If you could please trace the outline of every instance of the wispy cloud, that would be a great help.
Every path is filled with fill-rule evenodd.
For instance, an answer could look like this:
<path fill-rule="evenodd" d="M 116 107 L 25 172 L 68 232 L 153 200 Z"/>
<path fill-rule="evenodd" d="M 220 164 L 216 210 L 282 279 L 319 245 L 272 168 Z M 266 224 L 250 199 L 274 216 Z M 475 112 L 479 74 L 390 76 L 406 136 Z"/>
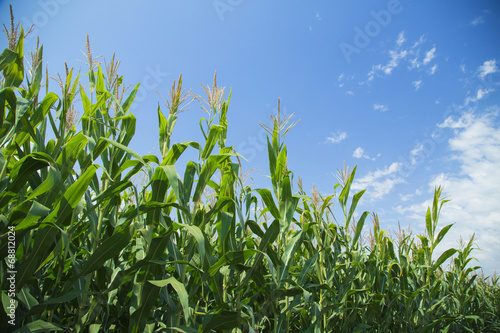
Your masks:
<path fill-rule="evenodd" d="M 465 105 L 469 105 L 470 103 L 474 103 L 484 98 L 490 93 L 494 91 L 494 89 L 490 88 L 491 89 L 484 88 L 480 88 L 476 91 L 476 95 L 471 97 L 472 96 L 467 97 L 465 101 Z"/>
<path fill-rule="evenodd" d="M 352 187 L 353 189 L 358 190 L 367 189 L 367 195 L 370 199 L 372 201 L 379 199 L 388 194 L 394 187 L 396 185 L 404 182 L 403 178 L 397 175 L 398 170 L 401 168 L 401 163 L 397 162 L 393 162 L 390 166 L 383 169 L 377 169 L 376 171 L 370 172 L 365 176 L 353 182 Z"/>
<path fill-rule="evenodd" d="M 435 64 L 428 70 L 428 74 L 430 75 L 434 75 L 436 73 L 438 66 L 439 65 Z"/>
<path fill-rule="evenodd" d="M 485 21 L 483 17 L 484 16 L 479 16 L 477 17 L 469 23 L 472 24 L 470 25 L 476 26 L 484 23 Z"/>
<path fill-rule="evenodd" d="M 371 157 L 367 154 L 365 152 L 363 148 L 361 147 L 359 147 L 354 151 L 352 156 L 355 158 L 362 158 L 372 160 L 376 160 L 376 158 Z M 380 155 L 381 154 L 377 155 L 380 156 Z"/>
<path fill-rule="evenodd" d="M 385 112 L 389 110 L 388 106 L 386 105 L 379 104 L 375 104 L 374 103 L 373 108 L 375 111 Z"/>
<path fill-rule="evenodd" d="M 422 84 L 422 80 L 415 80 L 417 81 L 413 81 L 412 84 L 414 85 L 415 89 L 415 91 L 418 91 L 420 88 Z"/>
<path fill-rule="evenodd" d="M 427 52 L 426 51 L 426 55 L 423 61 L 423 64 L 426 65 L 430 63 L 435 57 L 436 47 L 433 47 L 432 49 Z"/>
<path fill-rule="evenodd" d="M 358 147 L 353 153 L 353 157 L 357 158 L 361 158 L 362 157 L 364 153 L 364 149 L 362 147 Z"/>
<path fill-rule="evenodd" d="M 478 72 L 478 76 L 482 79 L 484 79 L 487 75 L 495 73 L 499 71 L 499 70 L 496 64 L 496 60 L 494 58 L 493 60 L 489 60 L 484 62 L 479 68 Z"/>
<path fill-rule="evenodd" d="M 427 68 L 427 72 L 430 76 L 435 73 L 437 69 L 437 65 L 432 63 L 436 56 L 436 46 L 434 46 L 430 49 L 426 51 L 423 57 L 421 55 L 421 46 L 426 40 L 424 36 L 422 36 L 415 42 L 411 46 L 403 47 L 403 45 L 406 41 L 405 32 L 401 31 L 398 36 L 395 43 L 396 44 L 394 49 L 388 51 L 389 56 L 390 58 L 386 64 L 381 64 L 373 65 L 371 70 L 367 74 L 367 80 L 361 84 L 369 83 L 375 79 L 375 77 L 383 77 L 391 75 L 395 69 L 399 67 L 404 62 L 408 63 L 408 69 L 420 69 Z M 432 66 L 429 70 L 428 66 Z"/>
<path fill-rule="evenodd" d="M 384 65 L 380 64 L 373 66 L 371 71 L 367 74 L 368 78 L 368 82 L 374 79 L 374 75 L 381 72 L 386 75 L 390 75 L 394 69 L 398 67 L 402 59 L 404 59 L 408 54 L 408 50 L 400 50 L 402 51 L 394 50 L 389 50 L 390 59 L 387 64 Z"/>
<path fill-rule="evenodd" d="M 413 193 L 407 194 L 406 195 L 400 194 L 399 195 L 402 202 L 406 202 L 412 199 L 416 196 L 420 196 L 422 193 L 422 191 L 418 189 Z"/>
<path fill-rule="evenodd" d="M 325 141 L 325 143 L 334 144 L 339 143 L 347 138 L 347 133 L 345 132 L 337 131 L 337 133 L 335 133 L 331 132 L 331 136 L 327 137 Z"/>
<path fill-rule="evenodd" d="M 404 35 L 405 35 L 404 32 L 405 31 L 401 31 L 396 42 L 397 45 L 400 46 L 406 41 L 406 39 Z"/>

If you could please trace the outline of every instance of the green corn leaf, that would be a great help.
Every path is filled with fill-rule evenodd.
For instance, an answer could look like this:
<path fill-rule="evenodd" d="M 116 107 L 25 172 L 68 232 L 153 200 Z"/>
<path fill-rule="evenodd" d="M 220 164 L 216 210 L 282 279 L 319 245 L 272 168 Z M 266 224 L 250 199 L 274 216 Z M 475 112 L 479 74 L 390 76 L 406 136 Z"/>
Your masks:
<path fill-rule="evenodd" d="M 268 189 L 258 189 L 257 191 L 260 195 L 266 206 L 269 210 L 272 215 L 275 219 L 280 220 L 281 218 L 280 213 L 274 202 L 274 200 L 271 193 Z"/>
<path fill-rule="evenodd" d="M 347 221 L 351 221 L 351 219 L 353 215 L 359 201 L 366 190 L 363 190 L 359 192 L 355 194 L 354 194 L 347 219 Z"/>
<path fill-rule="evenodd" d="M 157 113 L 158 111 L 159 131 L 159 146 L 162 157 L 164 159 L 167 153 L 169 133 L 167 131 L 167 127 L 168 123 L 167 120 L 161 111 L 160 106 L 158 103 L 158 108 Z"/>
<path fill-rule="evenodd" d="M 106 141 L 112 145 L 120 149 L 129 154 L 133 157 L 138 160 L 149 170 L 152 168 L 149 165 L 139 154 L 135 152 L 131 149 L 126 146 L 111 139 L 103 137 L 102 140 Z"/>
<path fill-rule="evenodd" d="M 120 131 L 119 135 L 117 139 L 118 142 L 125 146 L 129 145 L 135 133 L 136 125 L 136 118 L 131 114 L 126 114 L 128 115 L 121 116 L 120 119 L 121 120 L 120 125 Z"/>
<path fill-rule="evenodd" d="M 232 156 L 232 154 L 221 154 L 217 155 L 210 155 L 205 164 L 202 168 L 195 191 L 193 197 L 193 202 L 197 203 L 200 199 L 203 192 L 208 182 L 212 177 L 216 170 L 220 167 L 222 167 L 224 162 Z"/>
<path fill-rule="evenodd" d="M 44 321 L 42 320 L 36 320 L 36 321 L 29 323 L 18 329 L 13 332 L 14 333 L 41 333 L 57 331 L 64 331 L 64 329 L 57 325 L 53 323 Z"/>
<path fill-rule="evenodd" d="M 340 195 L 338 199 L 341 206 L 344 210 L 345 205 L 346 206 L 349 195 L 350 189 L 353 181 L 357 166 L 355 167 L 354 167 L 350 174 L 350 176 L 347 181 L 342 190 Z M 349 221 L 350 220 L 346 221 L 349 222 Z"/>
<path fill-rule="evenodd" d="M 80 201 L 87 190 L 89 185 L 97 170 L 98 166 L 96 165 L 92 165 L 87 169 L 83 175 L 78 178 L 76 182 L 71 185 L 65 192 L 63 196 L 54 210 L 54 212 L 46 218 L 44 222 L 52 221 L 54 214 L 57 218 L 57 225 L 62 226 L 67 226 L 69 221 L 68 221 L 77 205 Z"/>
<path fill-rule="evenodd" d="M 210 155 L 222 132 L 224 128 L 222 126 L 215 124 L 213 124 L 209 131 L 205 146 L 202 152 L 202 160 L 206 160 Z"/>
<path fill-rule="evenodd" d="M 290 239 L 289 239 L 282 257 L 281 260 L 283 264 L 281 268 L 281 273 L 279 279 L 281 281 L 285 280 L 288 276 L 290 266 L 292 262 L 294 254 L 296 253 L 302 242 L 305 236 L 306 231 L 302 230 Z"/>
<path fill-rule="evenodd" d="M 261 265 L 261 261 L 267 250 L 269 248 L 279 235 L 280 229 L 279 220 L 274 220 L 272 224 L 268 228 L 261 240 L 259 246 L 259 252 L 256 257 L 251 269 L 247 273 L 244 279 L 240 284 L 239 289 L 243 288 L 247 285 L 248 281 L 252 278 L 254 274 L 258 275 L 259 274 L 254 272 L 256 272 L 258 266 Z M 271 260 L 268 261 L 271 262 Z"/>
<path fill-rule="evenodd" d="M 20 302 L 29 310 L 30 310 L 34 307 L 39 304 L 37 300 L 30 294 L 29 290 L 25 286 L 17 295 L 17 296 Z"/>
<path fill-rule="evenodd" d="M 121 107 L 124 113 L 128 112 L 132 104 L 135 99 L 140 84 L 137 84 L 131 92 Z"/>
<path fill-rule="evenodd" d="M 199 332 L 197 329 L 185 326 L 180 325 L 178 326 L 173 326 L 166 328 L 169 330 L 173 330 L 182 333 L 197 333 Z"/>
<path fill-rule="evenodd" d="M 228 245 L 229 247 L 228 241 L 229 241 L 228 237 L 232 229 L 233 231 L 234 229 L 234 225 L 233 220 L 234 214 L 226 211 L 222 211 L 221 213 L 220 224 L 220 229 L 219 246 L 221 253 L 225 253 L 229 250 Z"/>
<path fill-rule="evenodd" d="M 31 200 L 41 195 L 46 193 L 52 189 L 57 183 L 61 181 L 60 173 L 53 167 L 51 166 L 48 171 L 47 178 L 26 198 L 26 201 Z"/>
<path fill-rule="evenodd" d="M 239 326 L 240 325 L 245 324 L 245 320 L 236 312 L 224 311 L 223 313 L 210 315 L 205 316 L 206 322 L 206 324 L 204 319 L 203 328 L 203 332 L 208 332 L 212 330 L 218 331 L 225 330 L 230 330 Z"/>
<path fill-rule="evenodd" d="M 177 293 L 184 312 L 184 317 L 187 324 L 192 314 L 192 310 L 189 306 L 188 295 L 186 290 L 183 284 L 173 277 L 164 280 L 160 280 L 156 281 L 150 280 L 148 282 L 160 288 L 170 284 L 174 288 Z"/>
<path fill-rule="evenodd" d="M 437 248 L 436 247 L 441 241 L 448 232 L 450 228 L 454 225 L 454 223 L 449 225 L 448 225 L 441 229 L 434 243 L 432 244 L 433 248 Z"/>
<path fill-rule="evenodd" d="M 253 220 L 249 220 L 245 222 L 247 223 L 246 224 L 257 236 L 262 238 L 264 236 L 264 232 L 260 229 L 259 225 L 254 221 Z"/>
<path fill-rule="evenodd" d="M 25 186 L 29 179 L 35 172 L 43 168 L 48 166 L 53 161 L 50 156 L 44 153 L 32 153 L 19 160 L 14 166 L 11 171 L 10 175 L 13 180 L 11 186 L 9 186 L 8 190 L 14 192 L 20 191 L 23 186 Z"/>
<path fill-rule="evenodd" d="M 278 183 L 284 176 L 287 170 L 287 158 L 288 160 L 286 145 L 284 145 L 282 150 L 281 151 L 278 155 L 276 163 L 276 169 L 273 175 L 272 179 L 273 183 Z"/>
<path fill-rule="evenodd" d="M 54 298 L 49 299 L 37 305 L 33 306 L 27 314 L 27 316 L 33 315 L 41 312 L 45 310 L 48 306 L 55 305 L 60 305 L 63 303 L 69 302 L 83 295 L 92 295 L 96 292 L 90 292 L 82 290 L 73 290 L 61 296 Z"/>
<path fill-rule="evenodd" d="M 355 247 L 361 234 L 365 221 L 366 218 L 369 214 L 369 212 L 365 211 L 360 218 L 357 223 L 355 232 L 352 243 L 352 247 Z"/>
<path fill-rule="evenodd" d="M 62 151 L 56 161 L 56 163 L 60 166 L 62 179 L 65 179 L 69 176 L 76 161 L 82 152 L 88 141 L 87 137 L 81 133 L 79 133 L 71 138 L 64 146 Z"/>
<path fill-rule="evenodd" d="M 30 119 L 31 125 L 32 123 L 33 128 L 37 127 L 39 123 L 43 121 L 46 117 L 48 113 L 58 99 L 58 97 L 55 93 L 51 92 L 49 92 L 43 99 L 41 103 L 37 106 L 34 112 L 32 117 Z"/>
<path fill-rule="evenodd" d="M 70 279 L 63 288 L 63 294 L 72 288 L 73 288 L 73 284 L 81 277 L 93 272 L 103 266 L 106 261 L 118 255 L 129 243 L 132 237 L 133 226 L 122 225 L 117 228 L 112 236 L 104 240 L 90 256 L 83 266 L 81 271 Z"/>
<path fill-rule="evenodd" d="M 454 255 L 457 251 L 457 249 L 455 249 L 451 248 L 453 249 L 449 249 L 441 254 L 441 255 L 433 266 L 435 271 L 435 269 L 436 269 L 449 258 Z"/>
<path fill-rule="evenodd" d="M 105 82 L 104 76 L 102 72 L 100 64 L 99 63 L 98 68 L 97 78 L 96 89 L 97 93 L 104 93 L 106 90 L 104 80 Z"/>
<path fill-rule="evenodd" d="M 275 180 L 276 178 L 275 174 L 277 169 L 277 157 L 278 153 L 274 148 L 271 142 L 267 136 L 268 149 L 269 169 L 270 167 L 271 179 Z M 275 185 L 274 181 L 273 180 L 273 186 Z"/>
<path fill-rule="evenodd" d="M 29 229 L 37 225 L 37 223 L 40 219 L 44 218 L 51 213 L 52 209 L 45 206 L 36 201 L 34 201 L 31 205 L 27 214 L 27 215 L 23 216 L 19 219 L 14 218 L 13 213 L 11 216 L 10 223 L 16 224 L 20 220 L 19 224 L 17 224 L 14 230 L 17 232 L 20 232 L 24 230 Z M 17 206 L 22 208 L 22 205 Z M 24 203 L 28 203 L 27 201 Z"/>
<path fill-rule="evenodd" d="M 184 142 L 172 145 L 163 161 L 162 161 L 161 165 L 173 165 L 179 158 L 186 149 L 190 146 L 191 146 L 196 149 L 200 150 L 200 146 L 199 143 L 192 141 L 188 141 L 190 142 Z"/>
<path fill-rule="evenodd" d="M 15 111 L 10 111 L 3 123 L 3 126 L 0 130 L 0 147 L 2 147 L 13 138 L 16 133 L 19 132 L 20 121 L 32 103 L 32 101 L 23 98 L 17 95 L 17 100 L 15 104 Z M 4 155 L 11 155 L 16 149 L 15 145 L 11 145 L 3 151 Z M 9 101 L 9 95 L 7 90 L 7 100 L 11 106 L 12 105 Z"/>
<path fill-rule="evenodd" d="M 22 289 L 29 279 L 33 278 L 33 273 L 35 272 L 39 265 L 45 257 L 47 252 L 55 241 L 58 233 L 59 233 L 58 229 L 52 226 L 38 229 L 34 237 L 32 250 L 26 258 L 19 263 L 18 273 L 16 277 L 16 289 L 18 292 Z"/>
<path fill-rule="evenodd" d="M 243 264 L 250 258 L 254 255 L 260 251 L 253 249 L 247 249 L 245 250 L 228 252 L 222 257 L 214 264 L 210 267 L 209 272 L 210 276 L 214 276 L 218 272 L 221 267 L 233 265 Z"/>
<path fill-rule="evenodd" d="M 129 329 L 129 333 L 141 333 L 145 332 L 146 321 L 150 317 L 152 309 L 158 297 L 161 288 L 154 285 L 150 283 L 145 283 L 141 289 L 140 300 L 140 305 L 130 318 Z"/>
<path fill-rule="evenodd" d="M 427 212 L 425 217 L 426 223 L 426 227 L 427 233 L 431 241 L 431 243 L 434 239 L 433 234 L 433 227 L 431 211 L 430 207 L 428 207 Z"/>
<path fill-rule="evenodd" d="M 166 166 L 162 166 L 158 167 L 160 168 L 164 171 L 170 185 L 174 191 L 176 197 L 180 199 L 183 199 L 184 197 L 181 192 L 182 190 L 182 184 L 178 178 L 178 176 L 175 167 L 172 165 L 168 165 Z M 181 202 L 180 201 L 181 205 L 183 204 L 182 200 Z"/>
<path fill-rule="evenodd" d="M 288 230 L 292 221 L 299 199 L 292 195 L 291 183 L 290 179 L 290 175 L 285 175 L 282 179 L 281 189 L 282 189 L 281 195 L 281 199 L 279 203 L 279 214 L 282 218 L 281 223 L 281 227 L 282 231 Z"/>
<path fill-rule="evenodd" d="M 19 36 L 19 40 L 18 40 L 15 53 L 16 53 L 16 57 L 14 61 L 12 61 L 4 68 L 3 75 L 5 79 L 4 84 L 5 87 L 19 87 L 23 81 L 24 75 L 23 55 L 24 51 L 24 31 L 21 25 L 21 30 Z M 5 51 L 1 53 L 4 54 Z"/>
<path fill-rule="evenodd" d="M 0 54 L 0 71 L 2 71 L 6 68 L 7 68 L 9 64 L 13 62 L 17 57 L 17 53 L 7 48 Z"/>
<path fill-rule="evenodd" d="M 310 271 L 316 263 L 317 257 L 318 259 L 319 252 L 316 252 L 313 256 L 307 259 L 305 263 L 297 280 L 297 284 L 300 286 L 303 286 Z"/>
<path fill-rule="evenodd" d="M 37 95 L 38 95 L 40 89 L 42 76 L 42 72 L 43 68 L 42 61 L 41 61 L 36 65 L 36 69 L 34 77 L 32 81 L 29 85 L 29 92 L 27 96 L 28 99 L 31 99 Z M 38 50 L 38 55 L 39 59 L 43 59 L 43 44 Z"/>
<path fill-rule="evenodd" d="M 181 199 L 181 204 L 185 205 L 190 202 L 189 201 L 192 190 L 195 174 L 196 170 L 196 166 L 194 162 L 190 161 L 187 164 L 186 169 L 184 175 L 183 187 L 183 191 Z"/>
<path fill-rule="evenodd" d="M 199 254 L 203 261 L 202 262 L 208 257 L 206 257 L 205 246 L 206 248 L 205 242 L 205 238 L 203 233 L 199 227 L 192 225 L 183 225 L 183 226 L 195 239 L 198 245 Z"/>

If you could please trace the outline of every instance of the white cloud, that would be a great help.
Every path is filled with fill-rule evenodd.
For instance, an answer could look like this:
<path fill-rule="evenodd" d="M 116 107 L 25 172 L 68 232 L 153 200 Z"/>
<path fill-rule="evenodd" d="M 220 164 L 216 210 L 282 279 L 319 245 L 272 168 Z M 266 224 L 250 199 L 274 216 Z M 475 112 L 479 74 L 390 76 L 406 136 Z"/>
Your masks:
<path fill-rule="evenodd" d="M 470 24 L 476 26 L 485 22 L 483 17 L 482 16 L 478 16 L 480 17 L 476 17 L 472 22 L 471 20 Z"/>
<path fill-rule="evenodd" d="M 425 57 L 423 61 L 423 64 L 426 65 L 430 63 L 435 57 L 435 55 L 436 47 L 433 47 L 432 49 L 427 52 Z"/>
<path fill-rule="evenodd" d="M 402 202 L 406 202 L 412 199 L 416 196 L 420 196 L 422 193 L 422 191 L 418 189 L 413 193 L 407 194 L 405 195 L 399 194 L 400 198 Z M 405 209 L 400 206 L 396 208 L 398 209 L 403 210 Z"/>
<path fill-rule="evenodd" d="M 389 110 L 388 106 L 386 105 L 378 104 L 374 104 L 373 107 L 374 110 L 377 111 L 385 112 Z"/>
<path fill-rule="evenodd" d="M 407 50 L 398 51 L 394 50 L 390 50 L 389 52 L 390 58 L 389 62 L 385 65 L 377 64 L 379 65 L 373 66 L 372 71 L 367 75 L 370 76 L 370 73 L 374 74 L 378 72 L 382 72 L 386 75 L 390 75 L 394 69 L 398 67 L 401 60 L 405 58 L 408 54 Z"/>
<path fill-rule="evenodd" d="M 422 80 L 417 80 L 412 82 L 415 88 L 415 91 L 418 91 L 420 88 L 422 84 Z"/>
<path fill-rule="evenodd" d="M 413 194 L 409 194 L 405 195 L 399 194 L 401 201 L 405 202 L 410 200 L 412 199 L 414 195 Z"/>
<path fill-rule="evenodd" d="M 368 83 L 374 80 L 376 76 L 383 77 L 391 75 L 395 69 L 399 67 L 404 62 L 408 63 L 408 69 L 419 69 L 425 66 L 430 66 L 432 61 L 436 58 L 436 45 L 427 51 L 423 59 L 420 54 L 420 46 L 426 41 L 423 35 L 411 46 L 404 48 L 402 46 L 406 40 L 404 31 L 400 32 L 396 41 L 396 45 L 394 49 L 388 51 L 390 59 L 388 60 L 386 64 L 381 64 L 373 65 L 371 70 L 367 74 L 367 81 L 359 83 L 362 84 Z M 437 66 L 435 63 L 430 69 L 426 69 L 429 75 L 433 75 L 437 70 Z"/>
<path fill-rule="evenodd" d="M 364 149 L 362 147 L 358 147 L 353 153 L 353 157 L 358 158 L 362 158 L 372 160 L 376 160 L 376 158 L 373 158 L 366 154 L 365 153 Z M 380 155 L 381 154 L 377 155 L 380 156 Z"/>
<path fill-rule="evenodd" d="M 461 117 L 456 121 L 454 120 L 452 116 L 447 117 L 443 123 L 441 124 L 436 125 L 441 128 L 450 128 L 455 129 L 464 128 L 470 126 L 470 125 L 474 118 L 473 114 L 469 112 L 467 112 Z"/>
<path fill-rule="evenodd" d="M 315 16 L 316 18 L 316 20 L 321 21 L 322 18 L 318 12 L 317 12 Z"/>
<path fill-rule="evenodd" d="M 479 100 L 485 97 L 485 96 L 493 91 L 493 89 L 484 89 L 480 88 L 477 92 L 476 98 Z"/>
<path fill-rule="evenodd" d="M 494 89 L 485 89 L 481 88 L 477 90 L 476 95 L 475 97 L 470 97 L 470 96 L 466 98 L 465 103 L 467 105 L 471 103 L 471 102 L 473 103 L 478 101 L 484 98 L 485 96 L 494 91 Z"/>
<path fill-rule="evenodd" d="M 362 147 L 358 147 L 353 153 L 353 157 L 357 158 L 361 158 L 362 157 L 364 153 L 364 149 Z"/>
<path fill-rule="evenodd" d="M 336 144 L 334 143 L 339 143 L 347 138 L 347 133 L 345 132 L 337 131 L 337 133 L 331 133 L 331 136 L 327 137 L 325 143 Z"/>
<path fill-rule="evenodd" d="M 404 31 L 401 31 L 396 42 L 397 45 L 400 46 L 406 41 L 404 34 Z"/>
<path fill-rule="evenodd" d="M 479 72 L 478 75 L 481 79 L 484 79 L 487 75 L 495 73 L 499 71 L 499 70 L 496 64 L 496 60 L 494 58 L 493 60 L 489 60 L 484 62 L 483 65 L 480 66 L 478 72 Z"/>
<path fill-rule="evenodd" d="M 452 161 L 457 161 L 460 171 L 456 173 L 441 173 L 433 177 L 429 184 L 429 191 L 438 185 L 443 185 L 445 194 L 452 200 L 442 207 L 438 229 L 452 223 L 456 223 L 438 248 L 441 252 L 451 247 L 457 247 L 456 240 L 462 237 L 467 241 L 474 232 L 477 238 L 476 244 L 484 250 L 473 252 L 473 256 L 479 259 L 487 275 L 500 268 L 500 226 L 500 188 L 498 180 L 500 180 L 500 128 L 496 119 L 498 112 L 498 107 L 495 112 L 479 116 L 468 113 L 456 120 L 447 119 L 441 126 L 454 130 L 454 135 L 448 142 L 452 154 Z M 407 217 L 416 218 L 423 220 L 427 206 L 431 205 L 430 199 L 428 201 L 408 207 L 399 207 L 395 210 L 406 213 Z"/>
<path fill-rule="evenodd" d="M 397 171 L 400 169 L 402 164 L 398 162 L 393 162 L 390 166 L 383 169 L 382 170 L 378 169 L 374 172 L 370 172 L 365 176 L 353 182 L 352 187 L 353 189 L 358 190 L 367 189 L 366 195 L 373 201 L 381 198 L 387 194 L 392 190 L 394 186 L 400 183 L 405 183 L 402 177 L 396 175 Z"/>
<path fill-rule="evenodd" d="M 414 49 L 423 44 L 426 40 L 424 35 L 422 35 L 419 39 L 419 40 L 414 43 L 412 47 Z"/>
<path fill-rule="evenodd" d="M 430 75 L 434 75 L 437 70 L 437 66 L 438 68 L 437 64 L 433 64 L 435 65 L 429 69 L 428 74 Z"/>
<path fill-rule="evenodd" d="M 346 95 L 352 95 L 350 96 L 354 95 L 354 92 L 350 90 L 346 92 Z"/>
<path fill-rule="evenodd" d="M 424 147 L 422 144 L 417 144 L 410 152 L 411 161 L 412 165 L 416 163 L 417 162 L 417 158 L 416 158 L 421 151 L 423 151 Z"/>

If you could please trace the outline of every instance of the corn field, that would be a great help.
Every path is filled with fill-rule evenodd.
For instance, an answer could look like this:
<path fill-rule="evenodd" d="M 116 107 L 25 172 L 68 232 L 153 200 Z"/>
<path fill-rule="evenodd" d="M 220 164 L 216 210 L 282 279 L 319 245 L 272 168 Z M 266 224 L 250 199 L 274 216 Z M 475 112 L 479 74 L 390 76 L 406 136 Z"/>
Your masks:
<path fill-rule="evenodd" d="M 342 169 L 332 195 L 324 197 L 314 190 L 310 196 L 287 165 L 286 133 L 293 127 L 288 116 L 272 115 L 267 142 L 270 188 L 252 188 L 245 185 L 241 163 L 244 157 L 227 144 L 229 99 L 217 84 L 205 87 L 206 97 L 197 97 L 208 115 L 198 121 L 203 140 L 173 143 L 176 121 L 191 95 L 184 94 L 182 75 L 174 82 L 164 107 L 158 107 L 159 154 L 142 156 L 129 148 L 136 126 L 136 117 L 129 111 L 139 86 L 126 90 L 115 58 L 104 68 L 93 60 L 88 43 L 88 72 L 82 74 L 70 68 L 59 78 L 60 94 L 49 91 L 49 75 L 43 70 L 42 45 L 25 58 L 23 28 L 9 31 L 9 45 L 0 55 L 1 86 L 0 95 L 0 217 L 1 332 L 427 332 L 500 332 L 500 290 L 497 278 L 484 278 L 473 265 L 474 237 L 460 246 L 435 255 L 434 251 L 453 225 L 439 226 L 440 210 L 447 201 L 442 195 L 442 187 L 437 187 L 423 223 L 426 233 L 420 236 L 404 230 L 396 237 L 381 229 L 377 214 L 354 213 L 365 191 L 351 193 L 356 167 Z M 196 158 L 180 166 L 178 160 L 187 151 Z M 340 213 L 333 216 L 334 204 Z"/>

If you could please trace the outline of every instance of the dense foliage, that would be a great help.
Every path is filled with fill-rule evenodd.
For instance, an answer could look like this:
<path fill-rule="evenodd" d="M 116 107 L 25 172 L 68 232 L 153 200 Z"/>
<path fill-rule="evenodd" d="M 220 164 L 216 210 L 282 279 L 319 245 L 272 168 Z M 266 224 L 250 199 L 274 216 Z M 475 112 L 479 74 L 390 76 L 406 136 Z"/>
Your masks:
<path fill-rule="evenodd" d="M 59 79 L 61 95 L 48 91 L 48 77 L 42 68 L 42 46 L 31 55 L 29 68 L 23 56 L 23 30 L 0 56 L 1 83 L 0 100 L 0 242 L 2 306 L 1 319 L 2 331 L 33 332 L 61 331 L 72 332 L 426 332 L 442 330 L 452 332 L 500 332 L 500 291 L 498 280 L 479 278 L 476 267 L 470 267 L 473 238 L 461 248 L 447 250 L 437 258 L 432 254 L 451 226 L 438 227 L 439 212 L 445 202 L 438 187 L 425 219 L 426 234 L 414 237 L 411 232 L 402 232 L 395 239 L 379 227 L 378 217 L 373 214 L 372 238 L 361 232 L 370 213 L 355 214 L 355 209 L 364 192 L 350 193 L 356 169 L 343 168 L 333 194 L 324 198 L 314 191 L 309 197 L 299 181 L 293 191 L 293 173 L 287 168 L 287 147 L 284 141 L 290 118 L 273 116 L 268 139 L 270 188 L 253 189 L 244 185 L 238 153 L 226 143 L 229 99 L 216 84 L 205 88 L 207 99 L 198 98 L 209 115 L 198 122 L 205 140 L 173 143 L 172 136 L 177 117 L 187 96 L 182 93 L 182 77 L 174 83 L 164 110 L 158 107 L 160 154 L 141 156 L 128 147 L 134 135 L 137 118 L 129 111 L 139 85 L 124 95 L 123 78 L 116 73 L 118 63 L 113 59 L 104 70 L 94 60 L 88 45 L 88 74 L 77 76 L 71 68 Z M 176 163 L 186 150 L 195 151 L 197 158 L 182 165 Z M 11 299 L 16 302 L 15 327 L 8 324 Z M 10 272 L 15 270 L 15 297 L 9 297 Z M 15 255 L 9 251 L 9 235 L 15 234 Z M 332 207 L 336 200 L 344 216 L 333 216 Z M 82 77 L 89 78 L 86 87 L 79 83 Z M 76 110 L 82 110 L 78 124 Z"/>

